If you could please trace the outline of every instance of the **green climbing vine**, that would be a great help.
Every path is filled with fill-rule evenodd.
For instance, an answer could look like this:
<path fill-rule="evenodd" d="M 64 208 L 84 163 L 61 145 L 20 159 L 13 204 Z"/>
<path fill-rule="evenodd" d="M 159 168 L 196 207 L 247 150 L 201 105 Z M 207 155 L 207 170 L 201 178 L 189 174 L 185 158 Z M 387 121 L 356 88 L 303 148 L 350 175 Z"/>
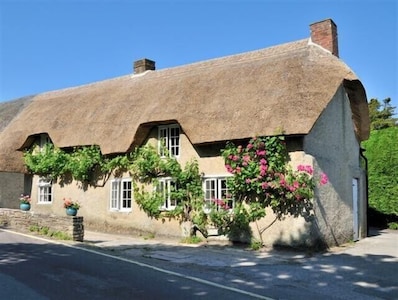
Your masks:
<path fill-rule="evenodd" d="M 127 169 L 131 162 L 129 154 L 124 155 L 120 155 L 113 157 L 107 157 L 102 155 L 99 147 L 95 145 L 78 147 L 73 148 L 72 151 L 66 151 L 56 147 L 52 143 L 47 143 L 39 150 L 35 148 L 25 151 L 23 156 L 25 164 L 29 172 L 37 175 L 49 177 L 55 179 L 64 177 L 70 175 L 75 180 L 85 183 L 95 180 L 94 175 L 97 170 L 101 174 L 110 174 L 112 171 L 116 175 Z"/>
<path fill-rule="evenodd" d="M 198 162 L 194 160 L 187 162 L 183 169 L 175 158 L 170 156 L 160 157 L 155 148 L 149 145 L 137 149 L 133 155 L 134 159 L 129 169 L 136 183 L 141 183 L 135 185 L 135 199 L 138 205 L 150 216 L 155 218 L 166 217 L 178 219 L 183 222 L 188 221 L 203 225 L 205 216 L 203 212 L 203 198 L 202 181 L 200 176 Z M 172 210 L 164 210 L 160 209 L 168 196 L 177 204 Z M 165 190 L 165 187 L 160 184 L 160 178 L 167 178 L 171 181 L 170 190 Z"/>

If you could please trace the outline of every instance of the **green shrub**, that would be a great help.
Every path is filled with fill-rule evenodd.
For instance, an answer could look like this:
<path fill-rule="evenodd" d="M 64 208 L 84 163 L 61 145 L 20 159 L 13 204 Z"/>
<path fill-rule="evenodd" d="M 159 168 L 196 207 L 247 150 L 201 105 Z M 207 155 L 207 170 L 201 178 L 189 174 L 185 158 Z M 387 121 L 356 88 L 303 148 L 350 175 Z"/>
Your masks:
<path fill-rule="evenodd" d="M 366 151 L 365 154 L 368 160 L 369 195 L 369 203 L 370 207 L 383 214 L 390 215 L 394 215 L 398 216 L 398 145 L 398 127 L 393 127 L 380 130 L 376 130 L 372 131 L 369 139 L 362 144 Z"/>
<path fill-rule="evenodd" d="M 390 222 L 392 223 L 388 223 L 388 227 L 389 229 L 398 230 L 398 222 Z"/>

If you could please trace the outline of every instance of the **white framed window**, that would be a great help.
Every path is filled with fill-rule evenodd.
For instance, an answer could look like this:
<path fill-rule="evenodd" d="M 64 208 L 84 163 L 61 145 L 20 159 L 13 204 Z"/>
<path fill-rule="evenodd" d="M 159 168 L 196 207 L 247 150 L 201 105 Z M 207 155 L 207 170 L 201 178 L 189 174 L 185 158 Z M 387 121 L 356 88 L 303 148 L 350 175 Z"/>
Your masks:
<path fill-rule="evenodd" d="M 38 188 L 38 204 L 51 204 L 52 202 L 53 197 L 52 192 L 52 180 L 47 178 L 42 178 L 44 177 L 40 178 L 39 177 Z"/>
<path fill-rule="evenodd" d="M 180 155 L 180 126 L 177 124 L 172 124 L 174 125 L 159 126 L 158 131 L 158 152 L 163 158 L 168 152 L 170 156 L 177 157 Z"/>
<path fill-rule="evenodd" d="M 159 181 L 157 188 L 157 192 L 161 193 L 163 196 L 164 202 L 162 206 L 159 208 L 162 210 L 172 210 L 176 208 L 177 204 L 177 200 L 175 198 L 174 200 L 170 193 L 176 189 L 176 185 L 172 178 L 160 178 Z"/>
<path fill-rule="evenodd" d="M 227 182 L 227 177 L 223 176 L 218 176 L 214 177 L 210 177 L 204 178 L 203 185 L 204 192 L 205 198 L 205 208 L 210 208 L 215 204 L 218 210 L 222 209 L 227 210 L 232 210 L 234 207 L 234 200 L 232 196 L 228 191 Z"/>
<path fill-rule="evenodd" d="M 111 186 L 110 205 L 110 209 L 116 211 L 131 211 L 132 207 L 132 183 L 131 178 L 124 178 L 122 179 L 115 179 L 111 181 Z"/>
<path fill-rule="evenodd" d="M 46 144 L 51 144 L 52 142 L 49 136 L 47 135 L 49 134 L 40 134 L 39 139 L 38 137 L 39 148 L 41 152 L 43 151 Z"/>

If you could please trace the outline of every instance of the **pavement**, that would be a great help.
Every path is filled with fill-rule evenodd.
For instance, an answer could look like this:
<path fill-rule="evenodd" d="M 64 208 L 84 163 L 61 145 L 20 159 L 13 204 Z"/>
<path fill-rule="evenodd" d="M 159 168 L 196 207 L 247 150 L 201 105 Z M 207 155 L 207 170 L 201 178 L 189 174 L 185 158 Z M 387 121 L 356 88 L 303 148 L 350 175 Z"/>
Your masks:
<path fill-rule="evenodd" d="M 294 250 L 264 248 L 256 251 L 252 250 L 246 246 L 227 245 L 221 242 L 213 241 L 203 242 L 196 244 L 186 244 L 176 239 L 142 236 L 136 236 L 120 235 L 90 231 L 85 231 L 84 242 L 77 244 L 81 246 L 85 246 L 118 253 L 118 255 L 129 257 L 135 257 L 139 256 L 178 263 L 187 263 L 208 266 L 228 266 L 233 267 L 240 266 L 272 264 L 286 262 L 299 261 L 311 257 L 316 257 L 329 256 L 335 254 L 344 254 L 361 257 L 375 255 L 387 257 L 392 262 L 398 263 L 398 231 L 386 229 L 382 230 L 374 229 L 370 231 L 370 236 L 355 243 L 350 243 L 337 247 L 331 248 L 326 252 L 316 253 Z"/>
<path fill-rule="evenodd" d="M 387 299 L 398 300 L 398 230 L 370 230 L 370 236 L 357 242 L 336 247 L 324 252 L 315 252 L 265 248 L 255 251 L 241 245 L 227 245 L 218 240 L 210 240 L 196 244 L 183 244 L 180 240 L 160 237 L 123 235 L 104 233 L 85 230 L 84 242 L 60 241 L 60 243 L 67 244 L 119 258 L 126 261 L 170 273 L 224 286 L 256 294 L 260 299 L 285 299 L 306 300 L 310 299 L 369 300 Z"/>

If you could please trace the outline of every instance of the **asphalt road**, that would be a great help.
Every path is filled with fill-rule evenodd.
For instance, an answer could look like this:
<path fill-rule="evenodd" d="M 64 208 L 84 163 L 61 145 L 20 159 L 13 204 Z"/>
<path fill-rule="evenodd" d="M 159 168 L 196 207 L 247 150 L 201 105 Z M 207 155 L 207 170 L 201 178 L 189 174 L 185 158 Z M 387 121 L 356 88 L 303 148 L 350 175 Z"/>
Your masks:
<path fill-rule="evenodd" d="M 83 243 L 55 244 L 49 241 L 0 230 L 0 299 L 176 299 L 282 299 L 305 300 L 310 299 L 367 300 L 384 299 L 398 300 L 398 231 L 377 231 L 370 237 L 351 245 L 347 245 L 324 253 L 309 254 L 287 251 L 278 251 L 255 252 L 225 247 L 188 247 L 175 243 L 161 243 L 133 237 L 87 232 L 87 240 Z"/>
<path fill-rule="evenodd" d="M 109 255 L 86 251 L 65 245 L 52 243 L 44 240 L 16 234 L 0 230 L 0 299 L 22 299 L 26 300 L 59 299 L 171 299 L 251 299 L 259 298 L 268 299 L 264 296 L 262 297 L 239 291 L 235 291 L 210 282 L 179 273 L 173 272 L 124 259 L 113 257 Z"/>

